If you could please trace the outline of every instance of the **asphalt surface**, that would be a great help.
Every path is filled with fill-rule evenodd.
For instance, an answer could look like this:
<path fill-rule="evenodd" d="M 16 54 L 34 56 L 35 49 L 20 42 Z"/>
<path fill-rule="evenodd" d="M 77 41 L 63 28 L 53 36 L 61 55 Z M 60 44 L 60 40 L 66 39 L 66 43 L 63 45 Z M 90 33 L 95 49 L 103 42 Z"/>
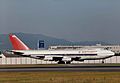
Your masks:
<path fill-rule="evenodd" d="M 33 72 L 42 71 L 40 72 L 49 71 L 72 71 L 77 72 L 75 71 L 86 72 L 91 72 L 89 71 L 94 72 L 120 72 L 120 66 L 104 66 L 90 65 L 67 65 L 63 66 L 50 66 L 36 67 L 18 67 L 14 68 L 16 67 L 12 68 L 13 67 L 9 68 L 0 68 L 0 72 Z"/>

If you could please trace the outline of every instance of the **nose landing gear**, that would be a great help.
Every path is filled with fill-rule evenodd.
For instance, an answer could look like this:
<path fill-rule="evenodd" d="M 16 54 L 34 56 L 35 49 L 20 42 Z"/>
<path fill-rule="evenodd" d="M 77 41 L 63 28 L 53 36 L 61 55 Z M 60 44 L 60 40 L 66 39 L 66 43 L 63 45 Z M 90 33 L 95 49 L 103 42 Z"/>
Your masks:
<path fill-rule="evenodd" d="M 105 63 L 103 58 L 102 63 Z"/>

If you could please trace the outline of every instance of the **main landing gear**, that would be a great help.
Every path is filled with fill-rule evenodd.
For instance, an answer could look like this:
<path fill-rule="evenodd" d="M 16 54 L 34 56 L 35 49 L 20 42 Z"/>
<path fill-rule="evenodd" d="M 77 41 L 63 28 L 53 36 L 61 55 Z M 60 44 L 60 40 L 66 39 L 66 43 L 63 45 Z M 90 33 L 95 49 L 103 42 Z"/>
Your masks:
<path fill-rule="evenodd" d="M 63 61 L 59 61 L 58 64 L 65 64 L 65 62 Z"/>
<path fill-rule="evenodd" d="M 71 64 L 71 61 L 65 61 L 67 62 L 63 61 L 59 61 L 58 64 Z"/>
<path fill-rule="evenodd" d="M 67 61 L 66 64 L 71 64 L 71 61 Z"/>

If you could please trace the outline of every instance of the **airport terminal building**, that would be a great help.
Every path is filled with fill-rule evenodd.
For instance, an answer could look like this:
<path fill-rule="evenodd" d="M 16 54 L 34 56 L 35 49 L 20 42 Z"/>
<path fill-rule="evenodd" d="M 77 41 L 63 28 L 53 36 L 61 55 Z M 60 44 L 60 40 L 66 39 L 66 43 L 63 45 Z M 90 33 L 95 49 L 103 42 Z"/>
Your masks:
<path fill-rule="evenodd" d="M 96 44 L 98 45 L 90 46 L 80 46 L 82 45 L 78 46 L 60 46 L 62 45 L 56 46 L 51 46 L 47 49 L 52 50 L 61 50 L 66 49 L 64 50 L 73 49 L 79 50 L 78 49 L 80 50 L 82 48 L 103 48 L 109 50 L 110 50 L 116 53 L 116 55 L 110 58 L 105 59 L 105 63 L 120 63 L 120 45 L 104 45 Z M 27 57 L 10 57 L 8 58 L 7 56 L 7 58 L 3 55 L 0 56 L 1 57 L 0 60 L 0 64 L 57 64 L 57 62 L 51 61 L 45 61 L 37 59 L 35 59 Z M 84 62 L 76 61 L 71 62 L 73 63 L 102 63 L 102 60 L 85 60 Z"/>
<path fill-rule="evenodd" d="M 53 50 L 52 49 L 56 50 L 60 50 L 67 49 L 65 50 L 70 49 L 75 49 L 73 50 L 77 49 L 76 50 L 83 48 L 101 48 L 113 51 L 114 52 L 117 54 L 119 54 L 120 52 L 120 45 L 107 45 L 95 44 L 97 45 L 87 46 L 81 46 L 83 45 L 77 46 L 64 46 L 58 45 L 60 46 L 50 46 L 49 49 Z"/>

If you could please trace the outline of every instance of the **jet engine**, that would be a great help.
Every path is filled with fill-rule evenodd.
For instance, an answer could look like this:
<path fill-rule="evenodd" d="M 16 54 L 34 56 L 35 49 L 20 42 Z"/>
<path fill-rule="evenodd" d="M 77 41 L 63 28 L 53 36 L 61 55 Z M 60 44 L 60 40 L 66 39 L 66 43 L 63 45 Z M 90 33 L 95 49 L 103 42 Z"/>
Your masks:
<path fill-rule="evenodd" d="M 63 57 L 62 60 L 63 61 L 71 61 L 71 58 L 67 57 Z"/>
<path fill-rule="evenodd" d="M 47 61 L 52 61 L 53 59 L 53 57 L 49 56 L 45 56 L 44 60 Z"/>

